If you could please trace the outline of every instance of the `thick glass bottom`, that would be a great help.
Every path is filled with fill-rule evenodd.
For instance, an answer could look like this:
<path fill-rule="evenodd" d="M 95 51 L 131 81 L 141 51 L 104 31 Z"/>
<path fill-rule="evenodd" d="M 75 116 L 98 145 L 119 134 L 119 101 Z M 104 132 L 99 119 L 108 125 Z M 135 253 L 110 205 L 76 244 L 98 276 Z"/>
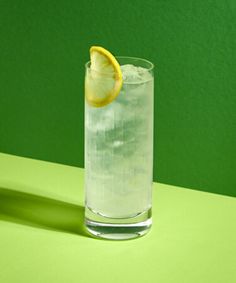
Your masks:
<path fill-rule="evenodd" d="M 97 237 L 114 240 L 123 240 L 135 238 L 145 235 L 150 229 L 152 224 L 151 213 L 151 209 L 138 214 L 136 216 L 129 218 L 110 218 L 97 214 L 87 207 L 86 206 L 85 217 L 85 225 L 88 231 L 93 235 Z"/>

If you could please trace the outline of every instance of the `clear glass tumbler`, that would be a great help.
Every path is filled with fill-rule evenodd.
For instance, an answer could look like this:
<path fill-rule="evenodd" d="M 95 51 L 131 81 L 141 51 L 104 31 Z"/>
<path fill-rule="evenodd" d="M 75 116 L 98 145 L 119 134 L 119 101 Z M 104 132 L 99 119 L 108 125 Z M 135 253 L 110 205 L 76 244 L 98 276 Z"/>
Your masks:
<path fill-rule="evenodd" d="M 86 197 L 85 224 L 89 232 L 96 236 L 109 239 L 128 239 L 138 237 L 147 233 L 151 226 L 152 222 L 151 218 L 152 196 L 153 161 L 153 122 L 154 78 L 153 72 L 154 66 L 152 63 L 144 59 L 129 57 L 115 57 L 121 66 L 123 81 L 123 86 L 117 98 L 106 106 L 100 107 L 95 107 L 91 106 L 85 101 L 85 193 Z M 90 61 L 86 65 L 86 76 L 90 76 Z"/>

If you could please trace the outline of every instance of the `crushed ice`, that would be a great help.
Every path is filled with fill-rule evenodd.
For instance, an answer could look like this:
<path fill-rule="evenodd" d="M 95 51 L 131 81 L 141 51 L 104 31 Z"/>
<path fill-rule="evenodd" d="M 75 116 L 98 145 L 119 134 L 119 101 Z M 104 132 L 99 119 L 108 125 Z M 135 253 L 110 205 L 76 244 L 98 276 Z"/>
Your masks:
<path fill-rule="evenodd" d="M 125 82 L 128 83 L 143 82 L 152 79 L 152 78 L 151 74 L 147 71 L 147 69 L 141 67 L 135 66 L 131 64 L 127 64 L 125 65 L 121 65 L 121 69 L 124 83 Z"/>

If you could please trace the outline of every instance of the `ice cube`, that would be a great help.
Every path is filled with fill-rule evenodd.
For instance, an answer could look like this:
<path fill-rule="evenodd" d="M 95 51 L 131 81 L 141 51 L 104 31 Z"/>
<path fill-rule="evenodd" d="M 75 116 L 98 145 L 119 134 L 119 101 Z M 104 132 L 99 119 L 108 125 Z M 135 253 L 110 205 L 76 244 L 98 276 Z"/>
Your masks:
<path fill-rule="evenodd" d="M 140 82 L 141 83 L 152 79 L 152 77 L 148 70 L 144 68 L 135 66 L 130 64 L 125 64 L 127 65 L 121 65 L 121 69 L 124 83 L 136 83 Z"/>

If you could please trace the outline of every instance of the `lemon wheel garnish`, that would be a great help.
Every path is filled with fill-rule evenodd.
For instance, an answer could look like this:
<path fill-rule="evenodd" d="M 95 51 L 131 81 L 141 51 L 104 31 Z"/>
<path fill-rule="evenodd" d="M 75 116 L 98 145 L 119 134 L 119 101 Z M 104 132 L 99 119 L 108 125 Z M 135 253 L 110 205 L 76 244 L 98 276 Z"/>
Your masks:
<path fill-rule="evenodd" d="M 90 65 L 87 69 L 85 83 L 85 96 L 88 103 L 92 106 L 97 107 L 101 107 L 106 105 L 112 102 L 118 95 L 122 86 L 122 75 L 120 66 L 115 57 L 107 50 L 102 47 L 96 46 L 92 46 L 90 49 Z"/>

